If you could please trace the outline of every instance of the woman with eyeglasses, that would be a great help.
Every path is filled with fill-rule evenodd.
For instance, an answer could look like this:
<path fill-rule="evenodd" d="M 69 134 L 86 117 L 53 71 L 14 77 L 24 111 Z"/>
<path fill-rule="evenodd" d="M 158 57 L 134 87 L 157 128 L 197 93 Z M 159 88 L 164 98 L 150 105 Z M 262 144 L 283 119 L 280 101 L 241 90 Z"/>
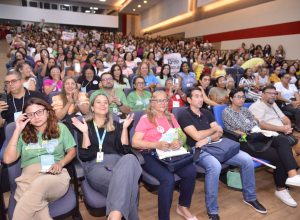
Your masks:
<path fill-rule="evenodd" d="M 133 81 L 133 85 L 135 90 L 129 93 L 127 97 L 127 101 L 129 106 L 132 111 L 143 110 L 145 110 L 148 106 L 152 95 L 150 91 L 145 90 L 145 81 L 143 77 L 141 76 L 136 76 Z"/>
<path fill-rule="evenodd" d="M 76 144 L 70 132 L 64 124 L 58 122 L 54 112 L 48 103 L 38 98 L 31 98 L 25 104 L 23 108 L 23 113 L 16 119 L 16 127 L 4 153 L 3 159 L 6 164 L 10 164 L 16 161 L 20 156 L 22 172 L 20 176 L 15 179 L 17 186 L 14 197 L 17 202 L 13 215 L 13 219 L 52 219 L 49 213 L 48 204 L 62 197 L 67 191 L 69 187 L 70 176 L 64 167 L 73 160 L 76 154 L 75 146 Z"/>
<path fill-rule="evenodd" d="M 113 121 L 112 116 L 109 110 L 109 98 L 98 90 L 90 96 L 90 112 L 86 119 L 81 122 L 76 118 L 72 118 L 73 125 L 80 131 L 78 135 L 78 142 L 81 144 L 78 146 L 79 156 L 82 161 L 85 177 L 92 188 L 96 191 L 106 196 L 106 213 L 109 220 L 120 220 L 124 218 L 127 220 L 138 220 L 138 202 L 139 180 L 142 171 L 139 163 L 134 155 L 128 154 L 130 149 L 128 137 L 128 129 L 133 119 L 133 115 L 128 115 L 122 124 Z"/>
<path fill-rule="evenodd" d="M 133 148 L 140 149 L 145 161 L 143 168 L 146 172 L 155 177 L 160 183 L 158 190 L 158 220 L 170 220 L 170 210 L 172 202 L 174 186 L 175 186 L 174 173 L 170 171 L 155 157 L 156 149 L 164 151 L 171 150 L 176 150 L 182 146 L 182 139 L 178 136 L 170 143 L 161 140 L 165 133 L 174 131 L 174 129 L 181 129 L 173 114 L 168 112 L 168 103 L 167 94 L 163 91 L 155 91 L 145 114 L 141 117 L 136 127 L 132 142 Z M 188 164 L 174 172 L 182 179 L 179 182 L 179 192 L 180 194 L 176 212 L 185 219 L 190 220 L 196 220 L 197 218 L 191 213 L 189 209 L 195 185 L 196 171 L 193 164 Z"/>
<path fill-rule="evenodd" d="M 259 143 L 258 137 L 255 141 L 251 141 L 251 145 L 247 144 L 247 134 L 249 135 L 259 124 L 251 113 L 249 109 L 244 107 L 243 106 L 245 102 L 245 92 L 241 89 L 234 89 L 229 93 L 230 104 L 223 112 L 222 116 L 224 124 L 227 129 L 236 133 L 244 137 L 245 141 L 241 141 L 240 144 L 241 150 L 246 152 L 252 156 L 264 159 L 269 161 L 277 168 L 273 170 L 273 174 L 274 180 L 276 187 L 275 196 L 279 198 L 283 202 L 288 205 L 292 207 L 297 207 L 297 202 L 292 198 L 286 185 L 287 178 L 297 177 L 297 170 L 298 166 L 294 158 L 291 146 L 287 144 L 282 144 L 286 142 L 284 138 L 282 143 L 280 140 L 280 136 L 276 137 L 277 139 L 273 139 L 272 144 L 267 149 L 264 144 Z"/>

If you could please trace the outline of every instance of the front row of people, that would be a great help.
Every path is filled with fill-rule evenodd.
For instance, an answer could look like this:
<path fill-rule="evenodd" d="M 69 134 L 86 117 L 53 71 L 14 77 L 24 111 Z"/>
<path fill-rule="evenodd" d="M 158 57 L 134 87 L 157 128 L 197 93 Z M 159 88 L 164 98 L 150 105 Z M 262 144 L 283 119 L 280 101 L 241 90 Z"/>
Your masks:
<path fill-rule="evenodd" d="M 24 106 L 22 115 L 16 120 L 16 127 L 5 151 L 3 159 L 5 163 L 12 163 L 21 157 L 22 175 L 16 179 L 17 187 L 15 197 L 17 204 L 14 213 L 13 219 L 51 219 L 48 208 L 48 203 L 62 197 L 68 190 L 70 177 L 64 167 L 76 156 L 75 142 L 70 132 L 65 125 L 59 122 L 51 106 L 46 102 L 38 98 L 30 98 Z M 90 98 L 89 114 L 85 120 L 80 121 L 76 118 L 72 118 L 73 125 L 80 131 L 78 139 L 80 145 L 78 150 L 87 180 L 91 187 L 107 197 L 107 203 L 106 210 L 108 219 L 139 219 L 138 212 L 138 183 L 142 170 L 138 160 L 130 153 L 130 145 L 128 135 L 128 129 L 133 119 L 133 115 L 127 116 L 122 125 L 113 121 L 109 108 L 110 98 L 100 90 L 93 93 Z M 145 162 L 141 167 L 147 172 L 159 180 L 160 184 L 158 190 L 158 219 L 163 220 L 170 220 L 170 211 L 175 183 L 174 174 L 159 162 L 155 152 L 157 148 L 162 151 L 176 149 L 182 146 L 186 134 L 187 144 L 193 148 L 199 148 L 213 141 L 219 141 L 223 134 L 223 130 L 215 121 L 211 113 L 202 108 L 203 100 L 202 91 L 198 88 L 193 88 L 187 92 L 187 100 L 189 106 L 184 113 L 179 115 L 178 120 L 168 111 L 168 103 L 167 94 L 163 91 L 154 92 L 148 108 L 137 124 L 132 140 L 132 147 L 140 150 Z M 257 201 L 253 161 L 248 154 L 261 157 L 265 156 L 279 168 L 274 174 L 277 190 L 275 194 L 285 203 L 292 206 L 297 206 L 296 202 L 291 199 L 285 185 L 300 186 L 299 176 L 296 171 L 297 165 L 292 156 L 290 146 L 281 146 L 273 144 L 269 150 L 270 154 L 264 153 L 257 153 L 244 148 L 237 154 L 224 163 L 230 165 L 239 166 L 241 173 L 244 202 L 258 212 L 264 214 L 268 211 Z M 202 150 L 195 162 L 205 169 L 205 200 L 209 219 L 219 219 L 217 202 L 219 177 L 221 169 L 221 164 L 214 156 Z M 194 165 L 190 163 L 174 172 L 180 177 L 179 188 L 180 194 L 176 212 L 186 220 L 197 220 L 196 216 L 189 211 L 195 186 L 196 172 Z M 237 115 L 241 114 L 245 109 L 240 109 L 245 94 L 241 92 L 232 92 L 230 99 L 232 104 L 224 113 L 225 126 L 236 132 L 243 133 L 249 132 L 256 123 L 248 119 L 240 127 L 236 120 L 230 120 L 230 114 Z M 161 137 L 172 128 L 180 131 L 181 127 L 185 135 L 176 137 L 171 143 L 162 141 Z M 262 128 L 266 129 L 272 122 L 265 121 L 264 115 L 260 109 L 255 117 Z M 285 124 L 279 129 L 280 125 L 274 126 L 288 135 L 289 131 Z M 272 88 L 264 91 L 266 96 L 271 92 Z M 279 145 L 286 145 L 283 140 Z M 273 103 L 269 100 L 269 108 Z"/>

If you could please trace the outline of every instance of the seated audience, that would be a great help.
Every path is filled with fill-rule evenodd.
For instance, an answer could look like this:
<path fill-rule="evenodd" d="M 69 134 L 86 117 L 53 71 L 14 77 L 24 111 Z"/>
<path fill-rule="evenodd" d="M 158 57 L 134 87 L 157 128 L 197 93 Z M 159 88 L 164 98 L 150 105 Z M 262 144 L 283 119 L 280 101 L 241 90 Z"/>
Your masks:
<path fill-rule="evenodd" d="M 300 132 L 300 96 L 296 87 L 295 84 L 290 84 L 291 77 L 289 73 L 286 73 L 281 76 L 281 81 L 275 84 L 276 91 L 278 92 L 278 96 L 277 99 L 285 103 L 285 104 L 281 109 L 284 111 L 290 112 L 295 118 L 295 130 L 296 130 Z"/>
<path fill-rule="evenodd" d="M 109 101 L 110 112 L 114 113 L 118 115 L 127 114 L 130 112 L 130 108 L 129 108 L 126 97 L 122 89 L 114 88 L 113 87 L 113 78 L 111 74 L 109 73 L 103 73 L 100 78 L 101 84 L 101 89 L 100 89 L 93 93 L 105 94 L 108 97 Z"/>
<path fill-rule="evenodd" d="M 46 100 L 46 97 L 42 94 L 38 92 L 34 91 L 30 91 L 26 89 L 23 85 L 23 80 L 20 72 L 16 71 L 9 71 L 5 77 L 4 83 L 9 93 L 7 96 L 7 100 L 5 101 L 0 101 L 0 127 L 4 126 L 5 123 L 10 123 L 16 121 L 17 117 L 21 114 L 25 103 L 30 97 L 37 97 Z"/>
<path fill-rule="evenodd" d="M 190 147 L 201 148 L 203 146 L 215 141 L 219 141 L 223 135 L 223 130 L 215 121 L 211 112 L 202 108 L 203 100 L 203 95 L 200 89 L 196 87 L 188 91 L 187 96 L 187 101 L 190 107 L 183 113 L 179 115 L 178 120 L 181 127 L 187 135 L 187 143 Z M 222 168 L 221 164 L 214 156 L 203 150 L 201 150 L 196 163 L 205 169 L 205 199 L 207 211 L 209 218 L 215 220 L 219 220 L 219 211 L 217 202 L 219 177 Z M 254 168 L 253 162 L 250 156 L 246 153 L 240 150 L 239 153 L 235 155 L 223 163 L 229 165 L 238 166 L 240 169 L 242 181 L 243 196 L 244 198 L 243 202 L 255 209 L 258 212 L 264 214 L 268 212 L 258 201 L 256 197 L 256 192 Z"/>
<path fill-rule="evenodd" d="M 122 89 L 122 90 L 126 88 L 130 88 L 130 85 L 128 79 L 124 76 L 121 68 L 118 64 L 114 64 L 111 68 L 111 70 L 110 72 L 113 77 L 114 81 L 114 88 Z"/>
<path fill-rule="evenodd" d="M 82 114 L 87 114 L 88 110 L 89 100 L 88 102 L 87 94 L 83 92 L 79 92 L 75 79 L 71 77 L 65 77 L 63 84 L 62 91 L 57 95 L 53 97 L 52 98 L 52 106 L 57 118 L 60 120 L 67 119 L 65 118 L 71 117 L 77 113 Z"/>
<path fill-rule="evenodd" d="M 45 79 L 44 78 L 43 85 L 43 89 L 45 94 L 48 95 L 52 92 L 60 92 L 62 88 L 61 71 L 60 67 L 58 66 L 53 66 L 52 68 L 51 66 L 49 78 Z"/>
<path fill-rule="evenodd" d="M 83 118 L 83 123 L 76 118 L 72 118 L 73 125 L 80 130 L 79 137 L 79 158 L 83 161 L 83 165 L 85 176 L 88 182 L 93 189 L 99 192 L 106 197 L 106 214 L 109 219 L 120 220 L 124 218 L 127 220 L 138 220 L 138 206 L 139 180 L 142 170 L 137 159 L 133 155 L 129 154 L 128 126 L 130 125 L 133 119 L 133 115 L 127 116 L 123 124 L 113 121 L 111 113 L 109 111 L 109 99 L 105 95 L 94 92 L 90 98 L 90 114 L 86 122 Z"/>
<path fill-rule="evenodd" d="M 230 90 L 229 92 L 226 88 L 226 78 L 223 76 L 221 76 L 216 79 L 215 86 L 211 88 L 208 95 L 210 99 L 214 102 L 218 104 L 227 104 L 228 102 L 228 97 Z"/>
<path fill-rule="evenodd" d="M 286 141 L 283 135 L 272 137 L 272 144 L 266 149 L 266 145 L 258 139 L 248 144 L 247 142 L 240 142 L 241 150 L 242 150 L 248 153 L 252 156 L 264 159 L 270 161 L 277 168 L 273 170 L 273 174 L 276 187 L 275 196 L 279 198 L 284 203 L 292 207 L 296 207 L 297 203 L 291 196 L 287 188 L 286 184 L 291 185 L 300 186 L 300 177 L 297 173 L 297 164 L 293 156 L 292 148 Z M 256 127 L 260 124 L 254 117 L 248 108 L 243 107 L 245 100 L 245 95 L 243 90 L 239 89 L 235 89 L 230 92 L 229 96 L 231 105 L 224 110 L 222 116 L 225 127 L 229 130 L 241 135 L 251 135 L 251 131 Z M 262 100 L 267 100 L 269 101 L 268 105 L 275 102 L 275 96 L 267 94 L 264 92 L 262 96 Z"/>
<path fill-rule="evenodd" d="M 135 90 L 129 93 L 127 97 L 127 101 L 130 109 L 133 111 L 142 110 L 146 110 L 146 109 L 148 106 L 152 95 L 149 91 L 145 90 L 145 81 L 143 77 L 141 76 L 136 76 L 133 81 L 133 85 Z"/>
<path fill-rule="evenodd" d="M 3 159 L 6 164 L 10 164 L 16 161 L 20 156 L 22 173 L 16 180 L 17 187 L 14 197 L 17 202 L 13 215 L 13 219 L 51 219 L 48 207 L 49 202 L 54 201 L 65 195 L 69 187 L 70 176 L 64 166 L 71 162 L 76 154 L 75 146 L 76 144 L 70 132 L 64 124 L 59 123 L 50 105 L 41 99 L 35 98 L 30 98 L 24 105 L 22 114 L 16 119 L 16 127 L 4 153 Z"/>
<path fill-rule="evenodd" d="M 36 78 L 32 70 L 32 68 L 29 63 L 26 62 L 20 63 L 16 66 L 16 70 L 20 72 L 22 74 L 22 78 L 24 81 L 23 86 L 27 89 L 31 91 L 36 91 L 37 87 L 36 86 L 37 83 Z"/>
<path fill-rule="evenodd" d="M 197 81 L 196 82 L 196 77 L 195 73 L 190 71 L 190 68 L 188 63 L 186 62 L 182 62 L 179 73 L 177 74 L 181 79 L 181 87 L 184 92 L 186 92 L 188 88 L 190 88 L 194 86 Z"/>
<path fill-rule="evenodd" d="M 77 83 L 78 85 L 79 83 L 80 91 L 87 93 L 90 91 L 99 89 L 100 77 L 96 75 L 95 69 L 91 64 L 87 64 L 83 67 L 82 71 L 82 75 L 78 78 Z"/>
<path fill-rule="evenodd" d="M 140 150 L 144 158 L 145 162 L 142 166 L 144 170 L 157 179 L 160 183 L 158 191 L 158 220 L 170 220 L 170 210 L 172 202 L 174 187 L 175 186 L 174 173 L 170 172 L 155 156 L 156 149 L 163 150 L 175 150 L 182 146 L 178 137 L 175 141 L 169 143 L 165 141 L 160 141 L 164 133 L 166 133 L 169 129 L 180 128 L 174 116 L 167 111 L 168 103 L 167 94 L 163 91 L 155 91 L 148 107 L 146 114 L 141 117 L 136 128 L 132 141 L 132 146 Z M 179 201 L 176 211 L 181 216 L 186 219 L 195 220 L 197 219 L 189 210 L 195 185 L 196 171 L 193 164 L 188 164 L 174 172 L 182 179 L 179 182 L 179 194 L 180 192 Z"/>

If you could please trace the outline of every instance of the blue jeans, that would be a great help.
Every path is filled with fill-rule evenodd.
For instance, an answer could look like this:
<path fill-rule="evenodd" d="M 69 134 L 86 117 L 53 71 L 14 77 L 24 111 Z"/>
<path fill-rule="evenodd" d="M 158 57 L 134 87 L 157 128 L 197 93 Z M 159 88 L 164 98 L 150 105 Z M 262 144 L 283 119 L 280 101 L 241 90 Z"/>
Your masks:
<path fill-rule="evenodd" d="M 196 163 L 198 165 L 205 169 L 205 197 L 207 212 L 210 214 L 218 214 L 218 202 L 217 202 L 219 182 L 219 176 L 222 168 L 221 164 L 215 157 L 208 153 L 204 151 L 202 151 Z M 230 165 L 236 166 L 240 168 L 243 190 L 243 194 L 244 200 L 248 201 L 252 201 L 256 200 L 256 189 L 254 171 L 254 165 L 252 160 L 250 156 L 246 153 L 242 151 L 238 151 L 240 152 L 225 162 L 223 163 Z"/>
<path fill-rule="evenodd" d="M 144 161 L 145 159 L 145 164 L 142 166 L 145 171 L 157 179 L 160 183 L 158 190 L 158 216 L 159 220 L 170 220 L 170 210 L 172 202 L 174 186 L 175 186 L 174 173 L 171 172 L 164 166 L 153 156 L 149 153 L 143 153 Z M 195 185 L 196 177 L 196 170 L 194 164 L 190 164 L 174 172 L 181 178 L 179 184 L 179 194 L 180 192 L 179 201 L 179 205 L 186 207 L 190 206 Z"/>

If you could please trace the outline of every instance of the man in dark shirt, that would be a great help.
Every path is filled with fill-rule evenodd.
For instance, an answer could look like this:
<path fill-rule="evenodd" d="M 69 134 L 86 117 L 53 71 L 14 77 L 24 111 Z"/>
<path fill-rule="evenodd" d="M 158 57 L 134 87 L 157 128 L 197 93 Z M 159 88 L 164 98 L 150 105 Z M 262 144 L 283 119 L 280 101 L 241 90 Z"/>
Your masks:
<path fill-rule="evenodd" d="M 6 121 L 6 123 L 9 123 L 14 122 L 17 117 L 19 116 L 22 111 L 23 107 L 27 100 L 31 97 L 35 97 L 43 99 L 47 101 L 46 97 L 42 94 L 38 92 L 32 91 L 30 91 L 23 87 L 24 82 L 22 78 L 21 73 L 17 71 L 9 71 L 5 77 L 5 79 L 4 83 L 7 88 L 9 93 L 7 96 L 7 102 L 3 101 L 0 101 L 0 127 L 2 127 Z"/>
<path fill-rule="evenodd" d="M 199 148 L 214 141 L 219 141 L 223 134 L 223 130 L 215 121 L 211 112 L 202 108 L 203 100 L 203 94 L 199 88 L 193 88 L 187 92 L 187 100 L 190 106 L 190 107 L 179 114 L 178 121 L 181 127 L 187 135 L 187 142 L 189 146 Z M 210 219 L 219 219 L 217 201 L 219 177 L 222 167 L 221 163 L 212 155 L 205 151 L 201 150 L 199 157 L 196 163 L 205 169 L 205 196 L 207 211 Z M 243 151 L 239 151 L 239 153 L 223 163 L 240 167 L 243 189 L 244 202 L 252 207 L 257 211 L 264 214 L 267 213 L 266 209 L 256 200 L 256 191 L 253 161 L 249 155 Z"/>

